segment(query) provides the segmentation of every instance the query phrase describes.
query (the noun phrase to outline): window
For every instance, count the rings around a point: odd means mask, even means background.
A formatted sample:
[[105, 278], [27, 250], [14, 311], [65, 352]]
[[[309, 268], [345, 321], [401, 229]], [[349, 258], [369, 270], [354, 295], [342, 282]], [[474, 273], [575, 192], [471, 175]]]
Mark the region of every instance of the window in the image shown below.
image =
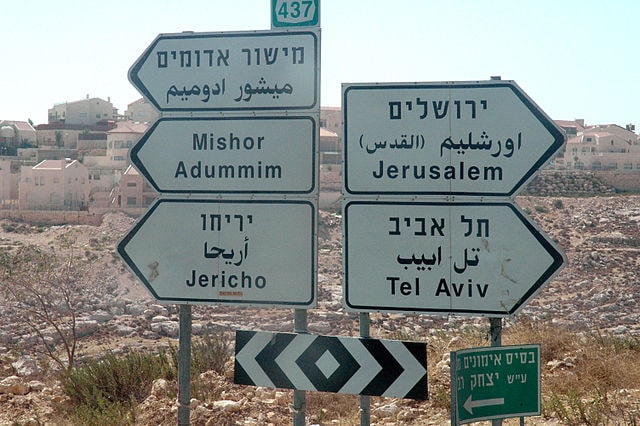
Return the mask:
[[592, 142], [593, 142], [593, 141], [592, 137], [585, 137], [585, 142], [589, 143]]
[[628, 170], [632, 170], [633, 168], [633, 164], [631, 163], [624, 163], [623, 168], [623, 169]]
[[136, 182], [127, 182], [127, 185], [125, 186], [130, 187], [135, 187], [137, 186]]
[[56, 184], [60, 183], [60, 178], [57, 176], [56, 175], [53, 179], [53, 183]]
[[136, 204], [136, 197], [127, 197], [127, 205], [130, 206], [135, 206]]
[[615, 162], [610, 162], [608, 165], [608, 169], [618, 169], [618, 164]]

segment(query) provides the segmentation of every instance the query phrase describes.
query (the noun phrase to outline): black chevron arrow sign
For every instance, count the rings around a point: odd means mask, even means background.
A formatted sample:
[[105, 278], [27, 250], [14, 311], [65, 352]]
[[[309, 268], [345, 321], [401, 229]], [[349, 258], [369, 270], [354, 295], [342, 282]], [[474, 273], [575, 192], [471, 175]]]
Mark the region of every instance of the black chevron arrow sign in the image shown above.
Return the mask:
[[427, 400], [427, 356], [425, 343], [400, 341], [326, 336], [306, 334], [259, 332], [237, 330], [236, 336], [234, 383], [239, 384], [300, 390], [404, 398]]

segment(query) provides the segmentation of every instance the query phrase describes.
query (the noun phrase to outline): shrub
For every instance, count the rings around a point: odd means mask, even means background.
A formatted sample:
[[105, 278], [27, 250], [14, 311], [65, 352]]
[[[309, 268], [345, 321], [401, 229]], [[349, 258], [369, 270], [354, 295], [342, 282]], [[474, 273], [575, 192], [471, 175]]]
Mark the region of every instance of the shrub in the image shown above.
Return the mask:
[[100, 359], [90, 360], [81, 366], [65, 371], [61, 376], [61, 385], [64, 392], [70, 399], [73, 405], [86, 407], [102, 412], [107, 405], [129, 406], [134, 402], [141, 402], [149, 393], [153, 380], [160, 378], [174, 379], [176, 375], [176, 368], [170, 362], [166, 354], [138, 353], [132, 353], [122, 357], [109, 354]]

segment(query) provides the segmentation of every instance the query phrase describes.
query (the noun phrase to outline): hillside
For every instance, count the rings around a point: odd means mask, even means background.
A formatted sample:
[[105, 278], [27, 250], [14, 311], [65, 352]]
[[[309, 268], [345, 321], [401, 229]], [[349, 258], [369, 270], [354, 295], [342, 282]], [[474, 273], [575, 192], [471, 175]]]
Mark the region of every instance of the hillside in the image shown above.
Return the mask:
[[[541, 343], [523, 340], [543, 336], [541, 331], [553, 326], [568, 333], [555, 333], [567, 339], [565, 348], [546, 352], [542, 387], [585, 374], [578, 368], [595, 365], [579, 362], [586, 357], [583, 349], [575, 350], [572, 336], [584, 336], [597, 333], [628, 342], [627, 347], [637, 351], [640, 332], [640, 293], [637, 289], [640, 245], [640, 196], [613, 196], [575, 198], [518, 196], [517, 202], [543, 230], [556, 240], [568, 259], [566, 267], [518, 316], [505, 322], [505, 343]], [[121, 214], [107, 214], [99, 227], [70, 225], [46, 227], [1, 221], [0, 244], [5, 255], [27, 245], [54, 247], [59, 251], [71, 251], [101, 283], [103, 297], [87, 297], [80, 318], [84, 337], [80, 338], [79, 359], [112, 351], [120, 354], [138, 350], [177, 346], [178, 319], [176, 306], [156, 304], [125, 268], [115, 253], [114, 246], [135, 220]], [[429, 346], [429, 381], [431, 400], [426, 402], [378, 398], [372, 398], [372, 424], [399, 425], [447, 424], [448, 351], [456, 348], [486, 345], [487, 319], [449, 316], [371, 314], [371, 337], [426, 341]], [[0, 307], [0, 354], [0, 405], [0, 424], [65, 424], [64, 413], [59, 410], [67, 401], [56, 384], [54, 367], [37, 355], [32, 334], [7, 315], [8, 311]], [[245, 425], [291, 424], [291, 392], [232, 385], [232, 364], [230, 360], [225, 375], [207, 374], [199, 379], [208, 386], [210, 398], [192, 403], [192, 424]], [[342, 248], [341, 216], [337, 212], [322, 211], [319, 233], [319, 307], [309, 311], [309, 329], [312, 333], [349, 336], [358, 336], [357, 315], [346, 313], [341, 306]], [[241, 308], [225, 306], [195, 306], [193, 310], [195, 336], [207, 329], [232, 334], [236, 329], [291, 332], [293, 328], [293, 310]], [[358, 400], [353, 396], [308, 393], [307, 411], [311, 424], [357, 424]], [[175, 401], [167, 389], [157, 383], [150, 396], [137, 407], [135, 424], [150, 425], [175, 423]], [[613, 383], [601, 397], [614, 402], [621, 423], [640, 420], [640, 386], [630, 387], [620, 379], [620, 387]], [[544, 416], [528, 419], [527, 424], [558, 424], [561, 415], [548, 409]], [[543, 388], [544, 398], [550, 402], [549, 388]], [[523, 327], [534, 331], [522, 335]]]

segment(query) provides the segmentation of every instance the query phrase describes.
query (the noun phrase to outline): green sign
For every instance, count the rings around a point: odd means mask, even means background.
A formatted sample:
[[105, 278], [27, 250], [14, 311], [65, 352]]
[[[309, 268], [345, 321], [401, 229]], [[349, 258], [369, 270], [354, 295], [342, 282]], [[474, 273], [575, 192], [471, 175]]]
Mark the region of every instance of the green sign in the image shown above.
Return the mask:
[[452, 415], [452, 425], [492, 419], [540, 415], [541, 411], [540, 394], [540, 344], [528, 345], [474, 348], [451, 352], [452, 407], [456, 408]]
[[285, 27], [315, 26], [319, 26], [319, 4], [320, 0], [271, 0], [272, 22], [272, 28]]

